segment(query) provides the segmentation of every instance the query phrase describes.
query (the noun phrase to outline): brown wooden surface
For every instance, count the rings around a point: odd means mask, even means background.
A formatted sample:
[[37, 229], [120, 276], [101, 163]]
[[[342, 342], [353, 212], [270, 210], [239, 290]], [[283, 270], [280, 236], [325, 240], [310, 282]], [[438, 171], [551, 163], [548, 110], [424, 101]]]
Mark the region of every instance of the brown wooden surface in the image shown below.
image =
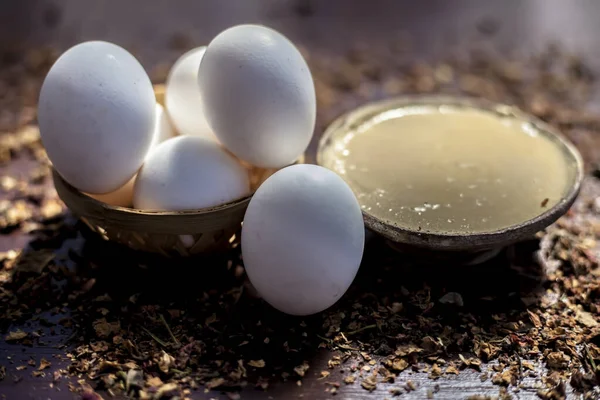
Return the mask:
[[[496, 47], [531, 52], [553, 40], [596, 61], [600, 42], [600, 2], [548, 0], [514, 1], [440, 0], [434, 1], [332, 0], [314, 1], [314, 15], [300, 17], [293, 9], [293, 1], [204, 1], [188, 0], [175, 2], [138, 0], [125, 2], [93, 0], [83, 1], [76, 0], [48, 1], [21, 0], [17, 2], [3, 2], [0, 6], [0, 46], [8, 46], [17, 41], [35, 44], [53, 43], [63, 50], [80, 41], [98, 39], [113, 41], [136, 51], [141, 61], [149, 70], [160, 61], [173, 62], [179, 53], [169, 48], [169, 41], [177, 34], [184, 34], [197, 44], [205, 43], [219, 31], [233, 24], [247, 22], [262, 22], [280, 30], [297, 43], [311, 48], [340, 52], [355, 39], [375, 43], [391, 35], [410, 32], [414, 39], [414, 57], [435, 58], [467, 41], [479, 40], [476, 27], [483, 19], [491, 17], [500, 22], [498, 34], [487, 42]], [[13, 384], [14, 367], [31, 358], [50, 357], [58, 352], [54, 347], [69, 335], [50, 338], [47, 347], [31, 348], [0, 343], [0, 365], [8, 366], [7, 378], [0, 383], [0, 394], [9, 399], [70, 399], [78, 397], [69, 392], [63, 381], [57, 388], [49, 388], [50, 379], [32, 378], [28, 371], [22, 372], [23, 382]], [[311, 360], [311, 368], [300, 387], [294, 382], [277, 386], [264, 393], [250, 389], [243, 393], [243, 399], [289, 399], [293, 398], [320, 399], [338, 398], [365, 399], [390, 397], [387, 385], [379, 385], [377, 391], [369, 394], [358, 384], [342, 386], [336, 396], [329, 395], [317, 374], [326, 367], [328, 356], [324, 351]], [[497, 395], [499, 389], [489, 381], [481, 383], [478, 373], [464, 373], [452, 378], [444, 377], [432, 382], [425, 374], [404, 372], [393, 386], [401, 386], [409, 379], [418, 385], [417, 391], [401, 395], [403, 399], [427, 399], [427, 391], [439, 386], [435, 399], [463, 399], [469, 395], [482, 394]], [[12, 234], [0, 236], [0, 250], [7, 250], [27, 244], [27, 237]], [[525, 381], [526, 388], [514, 394], [516, 399], [537, 399], [534, 382]], [[584, 187], [584, 196], [595, 196], [600, 193], [600, 184], [591, 178]], [[86, 245], [81, 237], [67, 244], [65, 248], [80, 248]], [[479, 271], [482, 276], [473, 277], [470, 272], [456, 272], [461, 278], [476, 279], [486, 275], [487, 271]], [[219, 398], [219, 393], [203, 394], [200, 390], [193, 398]], [[65, 366], [53, 358], [53, 369]], [[25, 169], [26, 162], [8, 168]], [[362, 268], [370, 268], [367, 262]]]

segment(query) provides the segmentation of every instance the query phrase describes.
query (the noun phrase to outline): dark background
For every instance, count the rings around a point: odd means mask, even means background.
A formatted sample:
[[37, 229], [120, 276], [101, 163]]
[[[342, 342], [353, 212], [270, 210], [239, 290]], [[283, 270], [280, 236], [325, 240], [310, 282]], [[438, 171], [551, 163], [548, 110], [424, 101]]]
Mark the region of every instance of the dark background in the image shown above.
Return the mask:
[[134, 51], [148, 69], [160, 61], [172, 62], [179, 54], [172, 49], [172, 44], [183, 36], [195, 45], [207, 44], [209, 40], [223, 29], [238, 23], [264, 23], [280, 31], [296, 43], [312, 48], [341, 52], [347, 45], [357, 40], [366, 41], [373, 45], [394, 35], [410, 33], [414, 42], [415, 56], [435, 56], [478, 38], [477, 25], [488, 19], [496, 20], [499, 29], [491, 41], [497, 47], [509, 50], [535, 51], [550, 41], [562, 43], [571, 50], [591, 55], [597, 54], [600, 4], [593, 0], [564, 1], [558, 0], [504, 0], [500, 1], [456, 0], [405, 1], [401, 0], [265, 0], [261, 1], [203, 0], [158, 1], [152, 0], [108, 1], [96, 0], [20, 0], [2, 2], [0, 9], [0, 42], [2, 46], [52, 44], [63, 50], [84, 40], [109, 40]]
[[475, 45], [491, 48], [502, 53], [536, 53], [551, 43], [558, 44], [569, 52], [582, 55], [593, 69], [600, 69], [600, 2], [592, 0], [563, 1], [559, 0], [428, 0], [424, 1], [398, 0], [184, 0], [177, 1], [145, 0], [114, 1], [92, 0], [20, 0], [2, 2], [0, 10], [0, 48], [19, 51], [42, 46], [53, 46], [59, 53], [80, 42], [90, 40], [105, 40], [113, 42], [133, 52], [151, 75], [162, 67], [163, 73], [187, 49], [206, 44], [221, 31], [233, 25], [243, 23], [261, 23], [280, 31], [297, 45], [313, 52], [342, 55], [357, 43], [366, 43], [371, 48], [382, 47], [395, 38], [410, 37], [412, 58], [433, 60], [465, 50]]

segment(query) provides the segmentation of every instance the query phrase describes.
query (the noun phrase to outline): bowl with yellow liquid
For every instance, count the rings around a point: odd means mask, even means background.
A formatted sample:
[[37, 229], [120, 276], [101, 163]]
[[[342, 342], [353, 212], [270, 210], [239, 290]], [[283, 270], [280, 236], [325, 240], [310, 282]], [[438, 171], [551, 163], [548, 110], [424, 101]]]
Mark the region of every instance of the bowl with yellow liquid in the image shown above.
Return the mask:
[[569, 209], [578, 195], [583, 178], [583, 160], [577, 149], [555, 129], [542, 121], [512, 106], [472, 98], [424, 95], [400, 97], [367, 104], [340, 116], [325, 131], [318, 146], [317, 163], [339, 174], [353, 190], [362, 208], [366, 227], [388, 239], [395, 248], [469, 254], [467, 258], [480, 261], [496, 254], [501, 248], [532, 236], [554, 222]]

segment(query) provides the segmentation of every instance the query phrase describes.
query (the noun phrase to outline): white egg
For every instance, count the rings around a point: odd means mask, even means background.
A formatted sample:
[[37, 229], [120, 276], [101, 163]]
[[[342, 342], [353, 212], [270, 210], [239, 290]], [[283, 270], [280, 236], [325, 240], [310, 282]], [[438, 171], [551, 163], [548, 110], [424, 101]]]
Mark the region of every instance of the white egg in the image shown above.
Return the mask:
[[365, 236], [363, 219], [359, 204], [350, 188], [337, 174], [320, 166], [298, 164], [281, 169], [270, 177], [260, 186], [251, 199], [244, 218], [241, 240], [241, 246], [244, 263], [250, 282], [267, 302], [280, 311], [294, 315], [310, 315], [327, 309], [340, 299], [354, 279], [359, 268], [363, 253]]
[[104, 194], [95, 194], [85, 193], [89, 196], [99, 201], [112, 206], [129, 207], [132, 205], [133, 199], [133, 190], [137, 174], [124, 185], [118, 189], [112, 192]]
[[[137, 174], [124, 185], [115, 191], [104, 194], [86, 194], [89, 196], [97, 200], [111, 205], [125, 207], [130, 207], [133, 202], [133, 190]], [[151, 144], [150, 149], [169, 138], [173, 137], [175, 133], [172, 128], [168, 117], [164, 111], [164, 109], [160, 104], [156, 103], [156, 117], [154, 127], [153, 138]]]
[[153, 138], [151, 144], [150, 149], [154, 148], [155, 146], [172, 137], [176, 135], [175, 134], [168, 116], [164, 108], [160, 103], [156, 103], [156, 115], [153, 133]]
[[314, 83], [309, 69], [299, 50], [285, 37], [272, 29], [256, 25], [239, 25], [223, 31], [210, 42], [201, 63], [198, 78], [206, 118], [218, 140], [237, 157], [259, 167], [268, 168], [280, 168], [296, 161], [308, 147], [314, 131], [316, 114], [316, 101]]
[[215, 137], [210, 128], [204, 116], [202, 102], [197, 82], [199, 66], [207, 47], [203, 46], [191, 50], [183, 54], [174, 64], [169, 72], [166, 82], [165, 97], [165, 106], [174, 126], [180, 135], [195, 135], [214, 139]]
[[217, 143], [209, 139], [193, 136], [178, 136], [165, 141], [152, 150], [139, 173], [134, 188], [134, 207], [138, 209], [158, 211], [180, 211], [217, 206], [243, 197], [249, 194], [250, 188], [248, 172], [233, 156], [228, 153]]
[[48, 72], [41, 89], [38, 108], [38, 119], [42, 142], [55, 169], [69, 183], [83, 192], [92, 193], [106, 193], [114, 191], [129, 181], [140, 167], [151, 145], [155, 115], [155, 97], [150, 79], [137, 59], [123, 48], [111, 43], [100, 41], [91, 41], [76, 45], [61, 55]]

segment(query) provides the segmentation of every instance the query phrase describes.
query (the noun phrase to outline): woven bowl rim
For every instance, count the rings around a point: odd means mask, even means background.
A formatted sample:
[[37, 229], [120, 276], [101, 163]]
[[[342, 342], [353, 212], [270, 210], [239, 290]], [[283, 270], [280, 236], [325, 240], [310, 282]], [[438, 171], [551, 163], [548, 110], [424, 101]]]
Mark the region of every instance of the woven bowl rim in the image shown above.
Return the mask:
[[[205, 208], [181, 211], [160, 211], [142, 210], [126, 207], [110, 205], [90, 197], [67, 182], [54, 167], [51, 167], [54, 186], [59, 196], [71, 212], [81, 218], [85, 218], [90, 222], [97, 225], [148, 233], [171, 234], [195, 234], [229, 228], [233, 225], [241, 223], [247, 207], [252, 197], [262, 182], [247, 195], [219, 205]], [[305, 163], [305, 154], [303, 153], [293, 162], [280, 168], [266, 169], [272, 171], [269, 176], [282, 169], [293, 165]]]
[[130, 214], [151, 216], [155, 217], [160, 216], [170, 216], [174, 217], [206, 214], [232, 208], [241, 203], [248, 202], [254, 193], [253, 192], [245, 196], [217, 206], [189, 210], [181, 211], [161, 211], [143, 210], [120, 206], [111, 205], [95, 199], [78, 190], [70, 184], [52, 167], [52, 173], [55, 185], [59, 185], [64, 187], [69, 195], [71, 195], [73, 200], [82, 201], [88, 201], [101, 209], [116, 213]]
[[52, 174], [55, 188], [59, 196], [72, 213], [81, 218], [85, 218], [91, 223], [105, 227], [109, 227], [149, 233], [174, 234], [192, 234], [228, 228], [232, 225], [240, 222], [254, 192], [246, 196], [218, 206], [192, 210], [178, 211], [149, 211], [110, 205], [97, 200], [81, 192], [64, 180], [53, 167]]

